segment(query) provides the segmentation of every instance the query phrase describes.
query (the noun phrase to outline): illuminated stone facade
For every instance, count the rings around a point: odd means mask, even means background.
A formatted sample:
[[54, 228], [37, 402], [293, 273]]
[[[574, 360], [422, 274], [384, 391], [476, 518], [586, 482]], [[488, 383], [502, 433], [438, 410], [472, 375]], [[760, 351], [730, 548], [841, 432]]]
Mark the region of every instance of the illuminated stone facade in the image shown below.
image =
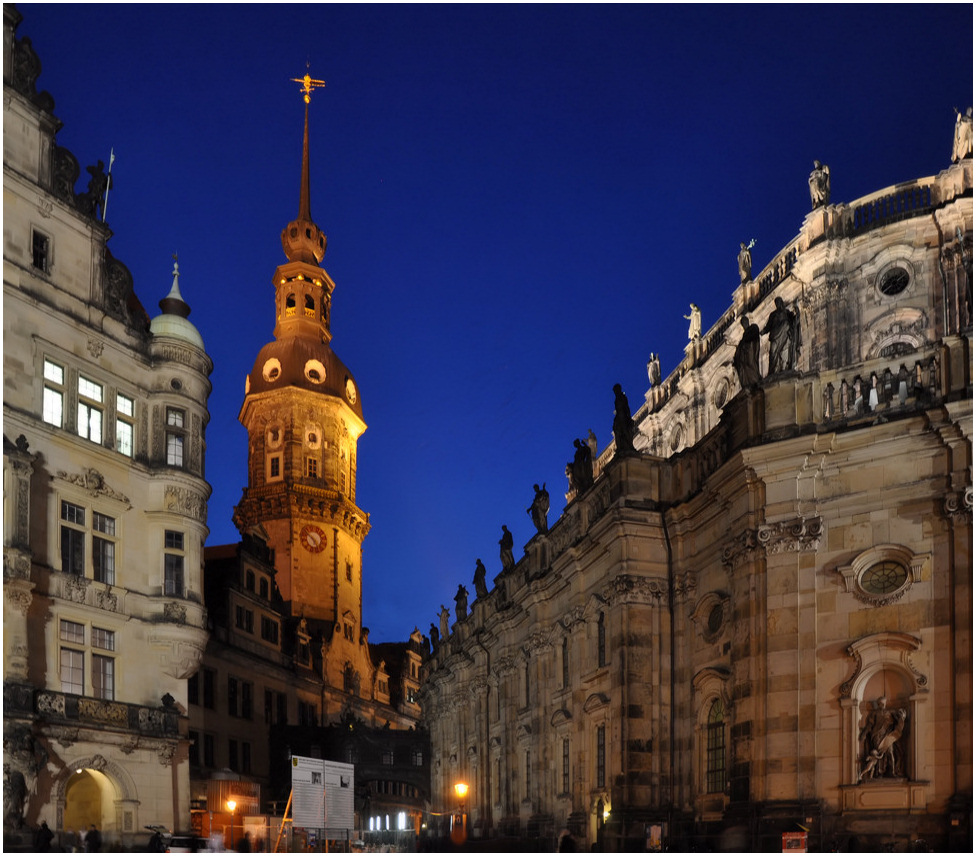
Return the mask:
[[847, 204], [819, 205], [806, 216], [798, 236], [755, 276], [746, 264], [732, 305], [710, 330], [692, 334], [679, 367], [662, 381], [652, 364], [646, 400], [633, 417], [633, 452], [619, 440], [628, 420], [615, 427], [617, 441], [595, 458], [593, 486], [569, 493], [564, 511], [453, 625], [426, 665], [422, 702], [432, 741], [433, 809], [454, 810], [453, 783], [466, 781], [472, 834], [556, 837], [567, 828], [585, 848], [640, 849], [668, 840], [673, 849], [779, 850], [781, 833], [809, 829], [811, 849], [907, 847], [917, 839], [968, 852], [972, 840], [972, 162], [970, 149], [938, 175], [900, 184]]
[[[140, 843], [150, 822], [178, 828], [190, 821], [186, 680], [198, 667], [206, 640], [201, 571], [209, 489], [203, 474], [211, 363], [180, 294], [176, 269], [160, 315], [151, 320], [134, 293], [131, 274], [106, 248], [112, 233], [102, 220], [104, 198], [103, 173], [94, 166], [88, 190], [75, 193], [79, 162], [55, 140], [60, 126], [51, 96], [35, 88], [40, 65], [28, 41], [15, 38], [20, 13], [4, 5], [4, 509], [4, 832], [10, 847], [43, 819], [56, 833], [98, 825], [107, 845]], [[157, 289], [164, 294], [169, 284], [163, 267]]]

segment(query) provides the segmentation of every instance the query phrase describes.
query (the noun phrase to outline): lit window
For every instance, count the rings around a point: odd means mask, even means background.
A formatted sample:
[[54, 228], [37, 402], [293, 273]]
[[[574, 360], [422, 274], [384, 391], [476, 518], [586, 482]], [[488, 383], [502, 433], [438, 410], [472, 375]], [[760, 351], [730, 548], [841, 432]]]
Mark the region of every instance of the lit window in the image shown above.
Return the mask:
[[116, 522], [114, 518], [95, 512], [93, 512], [93, 529], [102, 535], [93, 535], [93, 568], [95, 580], [111, 585], [115, 585], [115, 566], [116, 544], [114, 538], [116, 531]]
[[68, 502], [62, 500], [61, 507], [61, 572], [78, 576], [84, 576], [84, 555], [85, 533], [84, 529], [85, 523], [85, 508]]
[[42, 417], [44, 421], [57, 427], [63, 427], [64, 377], [64, 367], [45, 359], [44, 364], [44, 382], [42, 409]]
[[78, 378], [78, 392], [79, 398], [77, 414], [77, 431], [78, 435], [93, 442], [102, 443], [102, 409], [96, 405], [101, 403], [103, 399], [102, 386], [82, 376]]
[[134, 400], [122, 394], [117, 394], [116, 415], [116, 448], [118, 452], [131, 458], [133, 454], [134, 427], [131, 421], [134, 415]]
[[185, 411], [175, 408], [167, 408], [166, 453], [166, 463], [171, 466], [184, 467], [185, 423]]
[[[182, 597], [184, 593], [184, 556], [173, 552], [164, 552], [164, 594], [168, 596]], [[167, 530], [165, 534], [164, 545], [166, 551], [176, 550], [183, 551], [184, 547], [183, 533]]]
[[43, 272], [48, 272], [50, 263], [50, 238], [37, 230], [32, 230], [31, 242], [32, 256], [32, 266], [36, 269]]

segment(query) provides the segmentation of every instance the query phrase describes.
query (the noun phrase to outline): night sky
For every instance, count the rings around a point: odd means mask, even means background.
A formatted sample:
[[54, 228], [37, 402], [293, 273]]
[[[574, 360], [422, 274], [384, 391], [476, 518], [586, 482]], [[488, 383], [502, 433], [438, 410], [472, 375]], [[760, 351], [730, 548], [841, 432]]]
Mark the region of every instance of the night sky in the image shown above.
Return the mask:
[[546, 482], [552, 498], [551, 524], [562, 509], [573, 439], [594, 430], [602, 450], [611, 439], [614, 383], [621, 383], [635, 412], [644, 400], [648, 354], [659, 351], [665, 378], [683, 357], [690, 300], [700, 305], [706, 332], [732, 302], [739, 242], [752, 239], [755, 275], [796, 235], [810, 207], [807, 178], [815, 158], [830, 165], [835, 203], [943, 170], [949, 165], [955, 112], [973, 103], [973, 6], [905, 6], [541, 6], [17, 5], [24, 17], [17, 36], [29, 36], [43, 66], [36, 88], [50, 91], [63, 126], [57, 138], [85, 166], [116, 152], [107, 221], [114, 233], [108, 247], [133, 273], [137, 293], [152, 316], [171, 285], [172, 254], [178, 251], [182, 292], [214, 364], [207, 451], [210, 545], [238, 540], [230, 515], [246, 482], [246, 433], [237, 421], [247, 372], [274, 327], [272, 274], [284, 259], [279, 232], [298, 212], [303, 102], [295, 79], [307, 71], [328, 83], [311, 97], [311, 215], [329, 238], [323, 266], [335, 281], [331, 346], [357, 378], [368, 427], [358, 447], [358, 505], [372, 516], [364, 546], [364, 619], [374, 641], [405, 639], [415, 626], [424, 632], [463, 581], [474, 600], [474, 561], [482, 557], [492, 579], [500, 570], [498, 543], [503, 522], [515, 535], [517, 559], [534, 530], [527, 514], [535, 482]]

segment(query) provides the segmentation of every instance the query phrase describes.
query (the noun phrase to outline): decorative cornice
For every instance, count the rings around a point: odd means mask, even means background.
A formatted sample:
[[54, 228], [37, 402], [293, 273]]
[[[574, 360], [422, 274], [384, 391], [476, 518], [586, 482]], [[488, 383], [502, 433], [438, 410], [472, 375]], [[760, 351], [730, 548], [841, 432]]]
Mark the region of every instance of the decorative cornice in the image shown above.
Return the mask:
[[206, 524], [207, 514], [207, 504], [205, 498], [196, 492], [183, 487], [167, 486], [165, 490], [164, 499], [167, 510], [176, 512]]

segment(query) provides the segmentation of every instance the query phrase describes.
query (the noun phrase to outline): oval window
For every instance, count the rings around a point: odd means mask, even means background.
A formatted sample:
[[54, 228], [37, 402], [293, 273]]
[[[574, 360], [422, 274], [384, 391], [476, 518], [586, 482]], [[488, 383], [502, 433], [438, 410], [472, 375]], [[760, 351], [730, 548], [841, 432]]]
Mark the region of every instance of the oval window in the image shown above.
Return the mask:
[[908, 271], [900, 267], [894, 267], [885, 272], [881, 277], [879, 285], [880, 291], [887, 296], [895, 296], [903, 292], [909, 284], [910, 280], [910, 275]]
[[280, 376], [281, 370], [281, 366], [280, 361], [276, 358], [272, 358], [266, 361], [262, 369], [262, 373], [263, 377], [266, 381], [273, 382]]

